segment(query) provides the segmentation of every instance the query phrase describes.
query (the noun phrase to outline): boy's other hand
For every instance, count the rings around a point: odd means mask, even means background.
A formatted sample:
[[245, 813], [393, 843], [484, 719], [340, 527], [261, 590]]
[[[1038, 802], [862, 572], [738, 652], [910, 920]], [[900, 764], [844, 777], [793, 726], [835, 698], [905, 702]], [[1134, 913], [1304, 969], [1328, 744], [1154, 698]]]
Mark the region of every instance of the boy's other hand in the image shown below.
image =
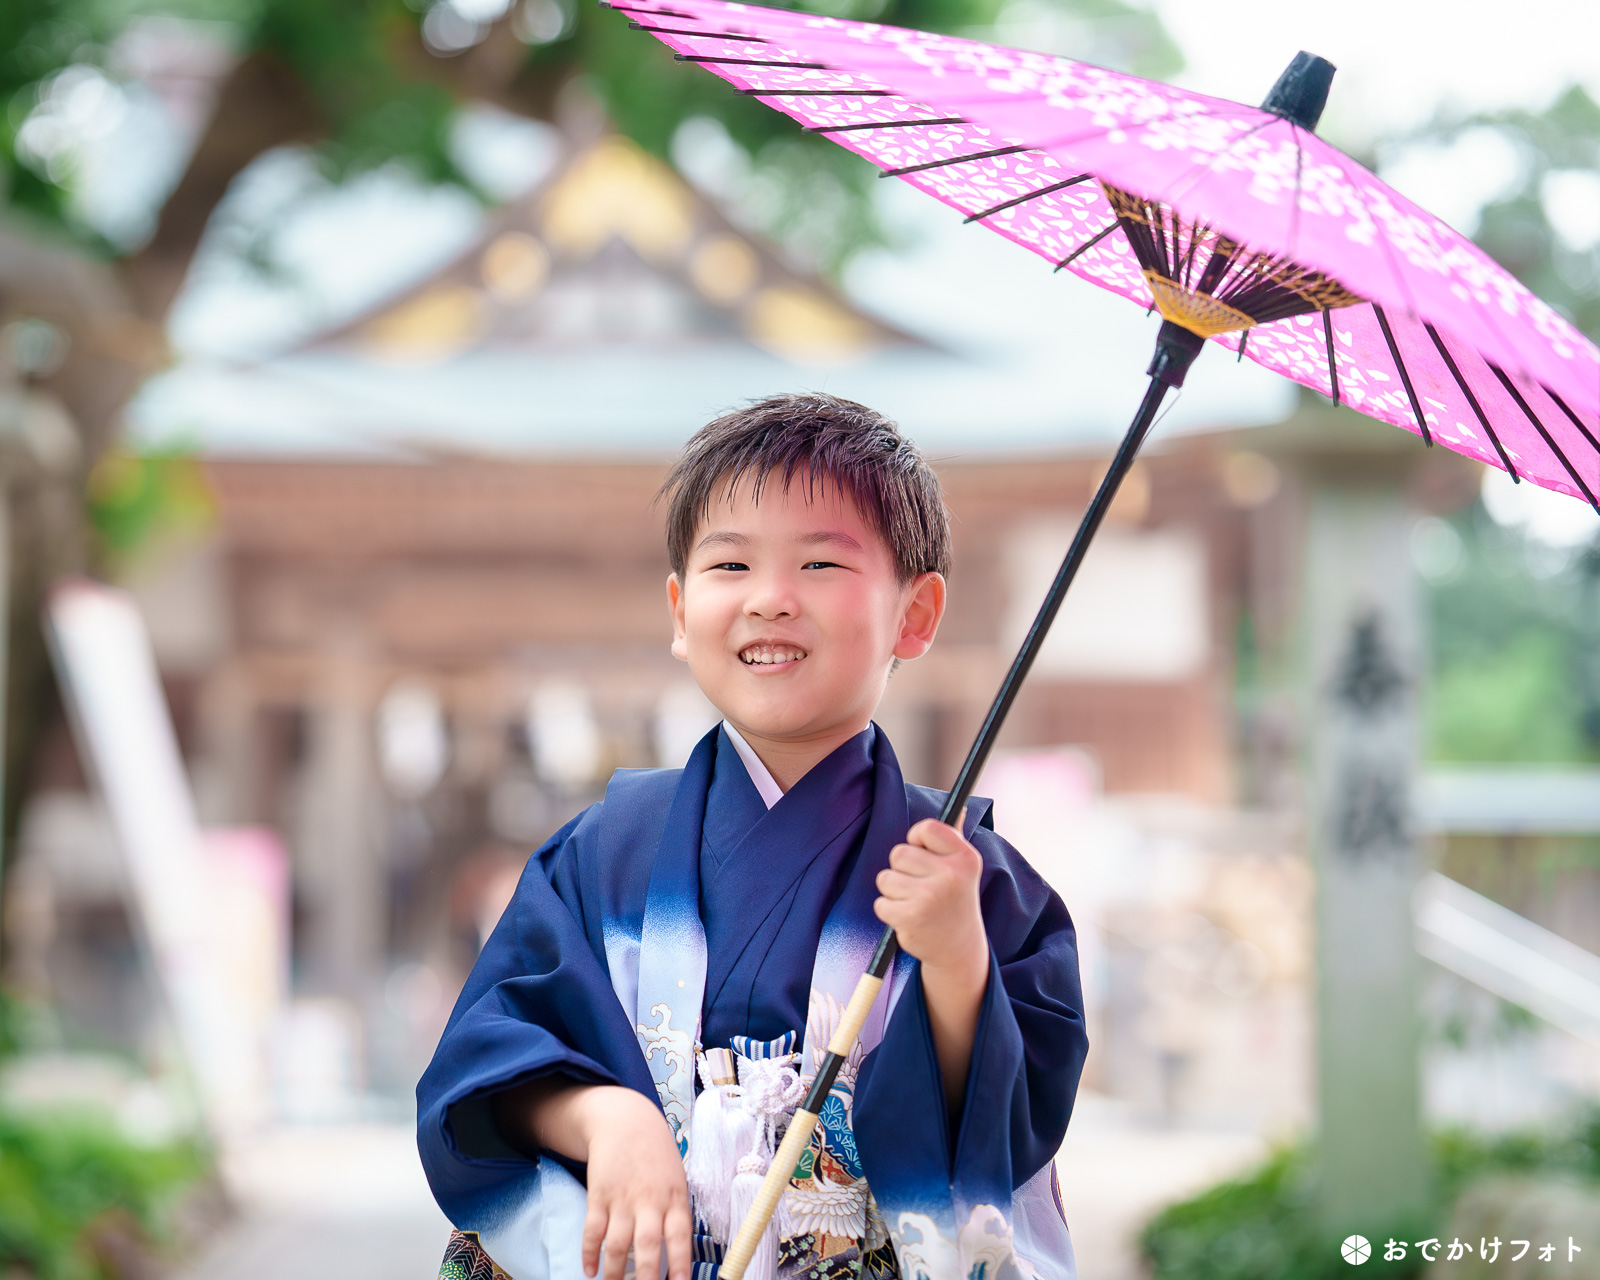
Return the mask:
[[901, 947], [921, 962], [925, 973], [930, 970], [958, 979], [985, 981], [988, 973], [988, 946], [978, 898], [982, 856], [956, 829], [935, 819], [926, 819], [913, 826], [905, 842], [891, 850], [889, 868], [879, 873], [876, 882], [880, 895], [874, 906], [879, 920], [895, 929]]
[[604, 1280], [621, 1280], [631, 1248], [638, 1280], [653, 1280], [661, 1274], [661, 1260], [664, 1249], [669, 1280], [689, 1280], [692, 1226], [689, 1194], [678, 1148], [664, 1116], [654, 1104], [631, 1088], [597, 1087], [584, 1091], [582, 1126], [588, 1135], [587, 1210], [582, 1242], [584, 1274], [595, 1277], [604, 1251]]
[[604, 1262], [603, 1280], [621, 1280], [631, 1250], [638, 1280], [658, 1280], [664, 1252], [669, 1280], [690, 1280], [692, 1221], [686, 1178], [677, 1146], [664, 1115], [650, 1099], [628, 1087], [578, 1084], [547, 1077], [499, 1094], [495, 1101], [495, 1120], [512, 1145], [533, 1155], [544, 1149], [587, 1164], [587, 1212], [582, 1235], [582, 1264], [586, 1276], [595, 1277]]

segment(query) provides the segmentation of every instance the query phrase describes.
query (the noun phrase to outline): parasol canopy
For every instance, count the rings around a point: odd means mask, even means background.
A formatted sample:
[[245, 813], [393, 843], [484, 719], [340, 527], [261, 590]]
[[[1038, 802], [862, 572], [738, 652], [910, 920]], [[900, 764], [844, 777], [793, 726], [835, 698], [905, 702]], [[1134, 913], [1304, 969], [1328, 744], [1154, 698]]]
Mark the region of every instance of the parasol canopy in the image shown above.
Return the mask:
[[675, 0], [670, 4], [612, 4], [678, 53], [771, 105], [1038, 255], [1339, 402], [1546, 488], [1600, 504], [1600, 349], [1465, 238], [1312, 132], [1334, 68], [1303, 53], [1262, 107], [1247, 106], [1054, 56], [914, 30], [710, 0]]

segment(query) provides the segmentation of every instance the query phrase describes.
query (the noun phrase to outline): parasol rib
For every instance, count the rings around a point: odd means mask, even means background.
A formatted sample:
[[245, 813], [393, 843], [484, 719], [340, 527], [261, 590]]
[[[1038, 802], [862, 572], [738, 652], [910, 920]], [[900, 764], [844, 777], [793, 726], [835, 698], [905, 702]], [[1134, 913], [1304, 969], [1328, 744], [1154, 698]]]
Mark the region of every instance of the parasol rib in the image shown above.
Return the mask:
[[1499, 366], [1491, 364], [1489, 367], [1563, 466], [1593, 508], [1600, 514], [1600, 505], [1576, 468], [1545, 427], [1506, 373]]
[[816, 134], [838, 133], [855, 131], [948, 125], [956, 125], [970, 123], [961, 117], [946, 117], [934, 119], [921, 119], [905, 121], [865, 122], [842, 125], [816, 126], [806, 127], [801, 131]]
[[980, 221], [1018, 205], [1092, 179], [1092, 174], [1081, 174], [1035, 191], [1029, 192], [964, 218], [964, 224]]
[[1584, 437], [1591, 447], [1600, 453], [1600, 442], [1559, 394], [1546, 385], [1541, 384], [1545, 392]]
[[[1332, 398], [1335, 405], [1339, 405], [1340, 399], [1333, 327], [1331, 317], [1331, 310], [1326, 309], [1322, 311]], [[1244, 344], [1241, 339], [1241, 353]]]
[[1066, 258], [1056, 264], [1054, 270], [1059, 271], [1067, 266], [1118, 228], [1122, 223], [1114, 221], [1076, 249]]
[[750, 59], [703, 55], [689, 55], [677, 53], [673, 55], [676, 61], [704, 64], [776, 67], [799, 70], [830, 70], [825, 64], [819, 63], [791, 62], [780, 60]]
[[748, 96], [772, 97], [813, 96], [881, 97], [891, 97], [898, 96], [890, 91], [879, 89], [798, 89], [772, 88], [736, 88], [736, 92]]
[[1172, 179], [1171, 184], [1162, 190], [1160, 202], [1175, 207], [1177, 202], [1182, 199], [1214, 169], [1218, 162], [1225, 158], [1237, 145], [1264, 129], [1282, 121], [1275, 113], [1272, 118], [1256, 123], [1236, 134], [1224, 145], [1208, 156], [1190, 166], [1188, 170]]
[[1287, 239], [1288, 256], [1298, 256], [1301, 209], [1303, 190], [1304, 147], [1301, 141], [1298, 129], [1291, 120], [1291, 131], [1295, 140], [1295, 182], [1289, 233]]
[[699, 31], [652, 26], [630, 20], [629, 25], [630, 29], [660, 34], [678, 35], [695, 38], [734, 40], [750, 43], [763, 44], [773, 43], [766, 38], [729, 32]]
[[1389, 351], [1409, 400], [1421, 434], [1426, 444], [1432, 446], [1432, 437], [1409, 374], [1401, 357], [1383, 308], [1374, 302], [1373, 310], [1377, 318]]
[[1454, 358], [1447, 348], [1434, 326], [1428, 322], [1424, 322], [1424, 327], [1456, 383], [1463, 393], [1479, 422], [1487, 434], [1506, 470], [1514, 482], [1519, 483], [1521, 478], [1495, 432], [1477, 398], [1460, 371]]
[[910, 166], [880, 171], [879, 177], [884, 178], [901, 176], [956, 164], [998, 157], [1038, 149], [1025, 145], [1014, 145], [938, 160], [925, 162]]

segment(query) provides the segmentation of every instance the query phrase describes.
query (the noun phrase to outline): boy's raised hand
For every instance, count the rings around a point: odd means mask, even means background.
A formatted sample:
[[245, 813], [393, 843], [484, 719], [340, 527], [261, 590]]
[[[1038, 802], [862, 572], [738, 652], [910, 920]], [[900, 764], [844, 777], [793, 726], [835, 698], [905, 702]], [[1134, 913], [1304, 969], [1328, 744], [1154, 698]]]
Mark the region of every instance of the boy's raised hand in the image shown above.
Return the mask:
[[921, 962], [921, 979], [947, 1100], [952, 1115], [960, 1112], [979, 1014], [989, 978], [989, 946], [980, 907], [981, 854], [955, 828], [931, 818], [915, 824], [904, 843], [891, 850], [889, 867], [878, 874], [875, 912], [881, 921], [895, 929], [901, 948]]
[[988, 949], [978, 895], [982, 856], [956, 829], [934, 819], [924, 819], [912, 828], [905, 843], [895, 846], [890, 855], [889, 868], [879, 873], [876, 882], [880, 895], [874, 906], [879, 920], [895, 929], [901, 947], [922, 962], [923, 968], [971, 975], [979, 971], [987, 977]]

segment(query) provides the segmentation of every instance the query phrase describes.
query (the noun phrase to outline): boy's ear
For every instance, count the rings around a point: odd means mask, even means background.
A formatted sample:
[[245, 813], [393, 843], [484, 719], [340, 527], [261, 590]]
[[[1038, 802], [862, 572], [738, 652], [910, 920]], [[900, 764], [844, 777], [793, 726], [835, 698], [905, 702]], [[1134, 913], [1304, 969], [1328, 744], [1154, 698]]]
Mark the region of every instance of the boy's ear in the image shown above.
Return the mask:
[[683, 586], [675, 572], [669, 574], [666, 584], [668, 602], [674, 630], [674, 637], [671, 647], [671, 653], [678, 659], [687, 661], [685, 606]]
[[893, 652], [896, 659], [912, 659], [922, 656], [932, 644], [946, 608], [946, 581], [938, 572], [929, 572], [919, 576], [909, 585], [899, 634]]

